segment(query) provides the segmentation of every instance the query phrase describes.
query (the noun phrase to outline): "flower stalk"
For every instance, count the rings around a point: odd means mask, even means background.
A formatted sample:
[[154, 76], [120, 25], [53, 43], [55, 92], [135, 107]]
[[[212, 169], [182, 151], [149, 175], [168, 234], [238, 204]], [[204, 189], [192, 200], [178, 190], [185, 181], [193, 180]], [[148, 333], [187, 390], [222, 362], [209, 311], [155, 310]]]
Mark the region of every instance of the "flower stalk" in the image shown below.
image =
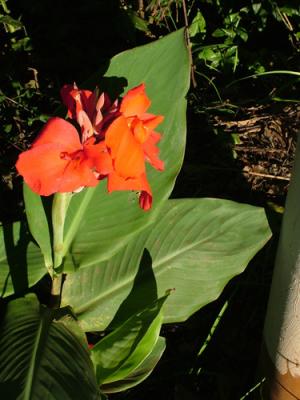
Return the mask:
[[54, 285], [55, 271], [59, 266], [60, 267], [63, 261], [64, 253], [64, 228], [66, 213], [72, 197], [72, 193], [56, 193], [54, 197], [52, 208], [52, 215], [53, 237], [53, 246], [54, 260], [53, 283]]

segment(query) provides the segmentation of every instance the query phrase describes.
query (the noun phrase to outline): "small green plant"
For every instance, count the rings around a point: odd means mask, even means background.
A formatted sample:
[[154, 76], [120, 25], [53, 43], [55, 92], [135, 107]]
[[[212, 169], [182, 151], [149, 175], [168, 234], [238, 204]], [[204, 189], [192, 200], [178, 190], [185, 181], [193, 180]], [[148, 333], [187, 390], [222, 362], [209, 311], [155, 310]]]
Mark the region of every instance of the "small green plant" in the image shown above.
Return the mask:
[[200, 10], [197, 10], [197, 14], [191, 22], [190, 35], [193, 45], [194, 61], [196, 64], [202, 61], [207, 67], [217, 71], [224, 70], [229, 67], [234, 73], [239, 62], [238, 45], [239, 41], [247, 42], [248, 36], [246, 29], [241, 26], [243, 14], [248, 12], [245, 7], [236, 12], [232, 12], [224, 18], [222, 27], [215, 29], [210, 36], [220, 42], [213, 44], [204, 44], [207, 35], [206, 22], [204, 17]]

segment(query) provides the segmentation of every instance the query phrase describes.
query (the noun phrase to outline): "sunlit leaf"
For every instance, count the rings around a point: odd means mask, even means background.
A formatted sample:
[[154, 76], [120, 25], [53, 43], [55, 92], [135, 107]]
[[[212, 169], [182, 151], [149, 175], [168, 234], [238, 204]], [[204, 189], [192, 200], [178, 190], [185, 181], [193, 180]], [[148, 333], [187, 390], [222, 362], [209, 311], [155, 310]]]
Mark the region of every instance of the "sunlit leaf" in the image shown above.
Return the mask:
[[[93, 254], [94, 262], [90, 263], [90, 257], [86, 258], [87, 268], [80, 269], [77, 273], [69, 275], [64, 287], [63, 296], [63, 303], [73, 305], [83, 329], [88, 331], [103, 330], [111, 323], [120, 305], [126, 298], [132, 289], [144, 248], [148, 249], [152, 258], [152, 268], [156, 279], [158, 296], [162, 296], [167, 289], [174, 289], [174, 293], [168, 298], [164, 307], [164, 322], [183, 321], [200, 308], [218, 297], [226, 284], [234, 276], [242, 272], [251, 259], [270, 237], [270, 229], [263, 209], [226, 200], [214, 199], [169, 200], [162, 210], [156, 222], [140, 234], [110, 260], [103, 262], [97, 261], [97, 252]], [[143, 291], [147, 292], [148, 278], [143, 279], [141, 274], [139, 285], [144, 288], [136, 296], [137, 305], [143, 297]], [[83, 257], [82, 261], [83, 267], [85, 262]]]
[[111, 393], [120, 392], [128, 389], [137, 385], [146, 379], [151, 373], [157, 364], [161, 357], [166, 347], [165, 339], [163, 337], [159, 337], [154, 347], [151, 352], [141, 364], [128, 375], [125, 379], [108, 384], [101, 385], [101, 389], [106, 393]]
[[95, 368], [97, 381], [101, 384], [110, 383], [123, 380], [135, 370], [146, 358], [152, 351], [158, 339], [162, 321], [161, 308], [166, 298], [164, 297], [155, 302], [151, 305], [140, 312], [132, 316], [120, 326], [104, 338], [94, 346], [91, 352], [91, 357]]

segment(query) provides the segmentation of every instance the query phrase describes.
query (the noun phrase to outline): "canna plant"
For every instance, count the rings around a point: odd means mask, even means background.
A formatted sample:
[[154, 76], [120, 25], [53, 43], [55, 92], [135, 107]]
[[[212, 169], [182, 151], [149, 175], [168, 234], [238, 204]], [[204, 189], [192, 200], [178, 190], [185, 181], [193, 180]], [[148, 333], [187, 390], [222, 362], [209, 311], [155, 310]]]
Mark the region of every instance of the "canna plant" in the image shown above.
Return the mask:
[[[168, 199], [183, 161], [186, 129], [186, 96], [189, 85], [189, 59], [183, 29], [153, 43], [114, 56], [102, 79], [98, 74], [89, 81], [89, 89], [66, 84], [60, 92], [67, 111], [66, 119], [56, 116], [48, 120], [30, 149], [20, 154], [16, 167], [24, 182], [24, 197], [27, 222], [22, 221], [0, 228], [0, 280], [2, 291], [2, 316], [0, 330], [0, 379], [1, 391], [6, 399], [101, 399], [112, 393], [128, 389], [146, 379], [158, 362], [165, 348], [165, 339], [160, 336], [161, 324], [183, 321], [200, 308], [219, 296], [225, 284], [235, 275], [241, 273], [249, 261], [271, 236], [263, 209], [219, 199]], [[42, 295], [45, 280], [51, 282], [50, 299]]]

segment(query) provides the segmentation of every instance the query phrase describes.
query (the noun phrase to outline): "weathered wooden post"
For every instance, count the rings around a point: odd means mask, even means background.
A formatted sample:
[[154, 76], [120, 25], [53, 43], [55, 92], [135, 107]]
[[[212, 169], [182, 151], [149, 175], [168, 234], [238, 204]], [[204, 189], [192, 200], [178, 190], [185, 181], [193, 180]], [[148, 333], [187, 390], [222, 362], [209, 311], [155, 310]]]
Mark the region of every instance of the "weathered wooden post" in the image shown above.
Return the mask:
[[270, 295], [264, 330], [263, 368], [267, 378], [262, 391], [262, 399], [267, 400], [291, 400], [300, 399], [300, 143], [298, 142], [295, 161], [284, 214]]

